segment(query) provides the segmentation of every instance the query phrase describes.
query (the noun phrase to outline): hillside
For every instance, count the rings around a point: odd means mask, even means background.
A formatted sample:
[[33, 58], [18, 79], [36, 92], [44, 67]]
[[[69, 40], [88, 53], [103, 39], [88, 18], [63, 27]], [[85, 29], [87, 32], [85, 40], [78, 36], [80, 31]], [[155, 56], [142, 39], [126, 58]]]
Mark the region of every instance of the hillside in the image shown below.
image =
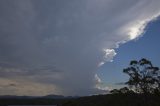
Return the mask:
[[64, 105], [61, 106], [160, 106], [160, 95], [157, 95], [149, 94], [146, 96], [142, 94], [109, 94], [107, 95], [100, 95], [87, 97], [83, 97], [75, 99], [69, 100], [62, 104]]
[[160, 95], [158, 94], [151, 94], [145, 95], [141, 94], [129, 93], [119, 93], [115, 94], [99, 95], [90, 96], [75, 98], [63, 98], [59, 99], [51, 98], [25, 98], [0, 98], [0, 106], [15, 105], [50, 105], [67, 106], [160, 106]]

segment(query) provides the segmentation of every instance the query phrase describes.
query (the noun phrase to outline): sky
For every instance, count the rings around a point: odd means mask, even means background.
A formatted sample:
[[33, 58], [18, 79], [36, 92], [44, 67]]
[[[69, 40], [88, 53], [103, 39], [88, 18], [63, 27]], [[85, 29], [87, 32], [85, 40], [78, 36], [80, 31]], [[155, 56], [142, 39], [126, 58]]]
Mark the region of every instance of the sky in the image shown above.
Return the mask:
[[[108, 86], [110, 89], [123, 87], [125, 82], [128, 80], [128, 75], [127, 75], [123, 73], [123, 69], [128, 67], [131, 60], [139, 60], [143, 58], [145, 58], [151, 61], [154, 66], [156, 66], [160, 67], [159, 55], [160, 53], [160, 46], [159, 48], [160, 42], [159, 43], [160, 37], [159, 35], [160, 31], [160, 18], [156, 19], [158, 20], [149, 23], [145, 30], [145, 32], [142, 37], [139, 38], [135, 40], [128, 42], [125, 44], [116, 49], [117, 55], [114, 57], [114, 61], [105, 63], [99, 70], [97, 74], [98, 74], [101, 79], [103, 83], [102, 82], [101, 86]], [[118, 76], [119, 77], [114, 77], [114, 76]]]
[[158, 48], [159, 32], [160, 22], [158, 17], [160, 16], [160, 0], [135, 0], [133, 1], [125, 0], [60, 0], [0, 0], [0, 80], [0, 95], [22, 95], [39, 96], [51, 94], [64, 95], [69, 95], [73, 96], [77, 95], [81, 96], [88, 95], [106, 93], [111, 89], [118, 86], [118, 87], [128, 78], [122, 72], [123, 67], [127, 67], [130, 60], [145, 57], [153, 61], [157, 65], [159, 65], [158, 58], [159, 51]]

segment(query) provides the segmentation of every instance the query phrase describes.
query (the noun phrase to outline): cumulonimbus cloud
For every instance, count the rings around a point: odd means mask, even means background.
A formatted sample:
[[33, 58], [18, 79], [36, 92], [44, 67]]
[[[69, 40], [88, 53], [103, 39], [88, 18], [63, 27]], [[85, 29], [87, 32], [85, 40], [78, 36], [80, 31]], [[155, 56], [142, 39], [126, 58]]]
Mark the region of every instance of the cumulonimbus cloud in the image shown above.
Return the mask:
[[[114, 49], [118, 48], [120, 44], [136, 39], [144, 33], [145, 28], [148, 23], [156, 19], [160, 14], [160, 1], [156, 0], [135, 0], [133, 1], [123, 0], [118, 1], [112, 0], [46, 0], [10, 0], [1, 0], [0, 7], [0, 71], [2, 74], [0, 75], [2, 82], [7, 81], [8, 85], [13, 85], [12, 82], [16, 83], [15, 86], [5, 87], [1, 87], [1, 91], [7, 94], [14, 87], [14, 94], [21, 95], [27, 93], [26, 88], [31, 90], [29, 92], [36, 92], [31, 86], [22, 85], [28, 83], [34, 84], [39, 88], [39, 92], [33, 93], [35, 95], [39, 95], [44, 90], [43, 95], [50, 93], [68, 95], [88, 95], [103, 92], [104, 90], [98, 89], [97, 84], [98, 83], [95, 77], [98, 67], [108, 61], [112, 61], [116, 53]], [[48, 87], [40, 87], [44, 85]]]

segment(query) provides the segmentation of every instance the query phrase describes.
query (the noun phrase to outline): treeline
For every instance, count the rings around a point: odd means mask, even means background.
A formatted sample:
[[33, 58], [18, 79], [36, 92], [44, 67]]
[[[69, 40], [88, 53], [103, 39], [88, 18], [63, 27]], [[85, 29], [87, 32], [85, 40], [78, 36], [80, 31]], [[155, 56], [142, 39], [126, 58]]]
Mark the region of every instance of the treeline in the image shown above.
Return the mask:
[[151, 93], [147, 94], [147, 96], [143, 94], [140, 94], [131, 92], [129, 93], [117, 93], [102, 95], [98, 95], [83, 97], [67, 99], [51, 99], [41, 98], [23, 99], [18, 99], [10, 98], [0, 99], [0, 106], [17, 105], [50, 105], [67, 106], [160, 106], [160, 93], [152, 94]]
[[95, 96], [85, 97], [83, 97], [75, 99], [69, 100], [63, 103], [62, 106], [160, 106], [160, 95], [158, 94], [148, 94], [146, 99], [146, 95], [142, 94], [132, 93], [117, 93], [115, 94], [99, 95]]
[[61, 100], [59, 99], [55, 99], [41, 98], [0, 98], [0, 106], [16, 105], [52, 105], [61, 104]]

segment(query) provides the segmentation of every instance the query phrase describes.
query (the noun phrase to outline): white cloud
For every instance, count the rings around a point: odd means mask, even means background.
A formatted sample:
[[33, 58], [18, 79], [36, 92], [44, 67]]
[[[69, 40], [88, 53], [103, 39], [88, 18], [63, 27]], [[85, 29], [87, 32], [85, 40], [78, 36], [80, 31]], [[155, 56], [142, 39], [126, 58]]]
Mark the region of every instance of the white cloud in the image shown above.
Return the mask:
[[95, 74], [95, 79], [96, 83], [95, 88], [100, 90], [104, 92], [102, 93], [107, 93], [108, 90], [109, 92], [112, 88], [113, 87], [106, 86], [101, 80], [97, 74]]
[[135, 39], [136, 38], [137, 38], [140, 34], [141, 36], [144, 31], [145, 25], [147, 23], [143, 22], [139, 22], [141, 23], [138, 23], [134, 25], [132, 25], [132, 28], [131, 26], [128, 32], [128, 36], [129, 35], [131, 40]]
[[125, 34], [128, 34], [129, 38], [129, 40], [132, 40], [137, 38], [138, 37], [143, 35], [144, 32], [145, 34], [145, 29], [148, 23], [156, 19], [157, 19], [157, 18], [160, 14], [160, 13], [157, 13], [157, 14], [151, 17], [146, 17], [146, 19], [141, 20], [137, 20], [129, 23], [120, 30]]
[[100, 78], [99, 78], [97, 74], [95, 74], [95, 79], [97, 83], [101, 83], [102, 82]]
[[113, 61], [113, 57], [116, 56], [116, 53], [114, 49], [105, 49], [103, 50], [105, 54], [104, 56], [104, 60], [101, 62], [100, 62], [98, 66], [102, 66], [105, 62], [112, 62]]

